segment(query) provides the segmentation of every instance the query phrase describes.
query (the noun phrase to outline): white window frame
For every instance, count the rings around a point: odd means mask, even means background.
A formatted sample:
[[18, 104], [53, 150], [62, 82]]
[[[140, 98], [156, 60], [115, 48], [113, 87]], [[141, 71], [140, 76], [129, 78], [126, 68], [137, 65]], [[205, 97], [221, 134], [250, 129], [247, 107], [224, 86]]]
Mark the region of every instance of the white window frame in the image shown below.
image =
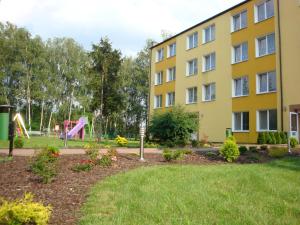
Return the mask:
[[[186, 91], [186, 104], [196, 104], [198, 100], [198, 91], [197, 87], [189, 87], [191, 88], [187, 88]], [[192, 102], [188, 101], [190, 100], [189, 97], [189, 90], [193, 90], [193, 100]], [[196, 94], [196, 100], [195, 97], [195, 92]]]
[[[175, 80], [176, 78], [176, 67], [170, 67], [172, 68], [168, 68], [167, 71], [167, 75], [166, 82], [170, 82]], [[173, 79], [170, 79], [171, 78]]]
[[[269, 55], [275, 54], [276, 52], [276, 37], [275, 32], [273, 32], [262, 36], [260, 36], [255, 39], [256, 49], [256, 56], [257, 58], [262, 57]], [[261, 55], [259, 55], [259, 39], [263, 39], [264, 37], [266, 40], [266, 53]], [[269, 52], [268, 39], [269, 35], [270, 36], [273, 35], [274, 35], [274, 52]]]
[[[256, 113], [256, 128], [257, 132], [263, 132], [267, 131], [274, 132], [278, 131], [278, 121], [276, 117], [276, 120], [277, 130], [270, 130], [270, 115], [269, 117], [270, 111], [275, 110], [276, 110], [277, 114], [277, 118], [278, 117], [278, 113], [277, 109], [263, 109], [261, 110], [257, 110]], [[260, 123], [259, 125], [260, 119], [260, 112], [262, 112], [263, 111], [267, 111], [267, 129], [260, 129]]]
[[[202, 72], [206, 72], [210, 71], [215, 70], [216, 66], [216, 54], [217, 53], [214, 52], [210, 53], [206, 55], [203, 56], [202, 63], [203, 61], [202, 66]], [[210, 69], [209, 67], [206, 71], [206, 57], [209, 57], [210, 65]], [[213, 55], [215, 58], [215, 64], [213, 68], [212, 66], [212, 59]]]
[[[262, 94], [273, 93], [277, 92], [277, 75], [275, 69], [274, 71], [270, 71], [262, 73], [257, 74], [256, 77], [256, 94]], [[266, 74], [267, 76], [267, 91], [263, 92], [260, 92], [260, 81], [259, 77], [262, 75], [263, 75]], [[269, 90], [269, 75], [270, 73], [274, 73], [275, 75], [276, 83], [275, 81], [276, 85], [276, 90], [272, 91]]]
[[[154, 109], [162, 108], [162, 104], [163, 98], [162, 100], [162, 95], [155, 95], [154, 98]], [[160, 106], [157, 106], [157, 99], [160, 98]]]
[[[175, 105], [175, 92], [168, 92], [166, 95], [166, 100], [165, 105], [166, 107], [170, 107]], [[172, 103], [174, 104], [169, 104], [169, 95], [172, 94], [173, 96], [173, 102]]]
[[[202, 85], [202, 101], [205, 102], [209, 102], [214, 101], [216, 100], [216, 83], [208, 83], [210, 84], [206, 84]], [[209, 99], [205, 99], [206, 94], [205, 89], [206, 91], [206, 86], [209, 86], [210, 92], [210, 94]], [[215, 94], [214, 92], [215, 97], [213, 100], [212, 95], [212, 85], [214, 85], [215, 87]]]
[[[216, 38], [216, 28], [215, 24], [212, 24], [208, 26], [204, 28], [203, 27], [202, 34], [202, 44], [204, 44], [214, 41]], [[209, 30], [210, 32], [209, 40], [206, 40], [206, 30]], [[212, 29], [214, 26], [214, 36], [212, 36]]]
[[157, 50], [156, 55], [156, 62], [158, 62], [163, 61], [164, 57], [164, 48], [161, 48]]
[[[265, 1], [258, 3], [260, 4], [255, 4], [254, 9], [254, 15], [255, 23], [258, 23], [266, 20], [270, 18], [274, 17], [275, 11], [275, 7], [274, 0], [265, 0]], [[267, 16], [267, 7], [265, 6], [267, 6], [266, 2], [268, 1], [273, 1], [274, 13], [272, 16], [268, 17]], [[261, 6], [259, 5], [264, 5], [264, 19], [260, 20], [258, 20], [258, 6]]]
[[[154, 82], [155, 86], [160, 85], [163, 83], [163, 71], [158, 71], [160, 72], [155, 73], [155, 78]], [[158, 82], [159, 78], [158, 80], [159, 75], [161, 77], [160, 82]]]
[[[188, 35], [186, 40], [188, 41], [186, 41], [187, 47], [186, 45], [186, 50], [192, 49], [198, 47], [199, 40], [198, 33], [197, 31], [193, 33], [189, 35]], [[190, 37], [192, 37], [193, 43], [191, 47], [190, 46]]]
[[[233, 98], [244, 97], [249, 96], [249, 90], [250, 92], [249, 85], [249, 76], [245, 75], [247, 76], [243, 76], [235, 78], [232, 81], [232, 96]], [[241, 88], [242, 92], [241, 95], [236, 95], [235, 92], [236, 94], [235, 87], [236, 87], [235, 82], [237, 80], [241, 80]], [[247, 78], [248, 82], [248, 94], [244, 94], [243, 92], [244, 80], [243, 78]]]
[[[233, 46], [232, 49], [232, 64], [235, 64], [243, 62], [248, 61], [249, 57], [249, 47], [248, 42], [244, 42]], [[242, 47], [245, 43], [247, 46], [247, 58], [245, 59], [243, 59], [243, 47]], [[235, 49], [237, 48], [240, 47], [240, 59], [239, 61], [235, 61], [236, 57], [236, 54]]]
[[[198, 74], [198, 59], [196, 58], [194, 58], [192, 59], [188, 61], [187, 60], [186, 67], [186, 76], [193, 76]], [[192, 61], [193, 63], [193, 73], [190, 73], [190, 72], [189, 68], [190, 69], [189, 65]]]
[[[173, 43], [169, 45], [168, 44], [167, 52], [167, 56], [168, 58], [172, 57], [176, 55], [176, 42]], [[174, 52], [172, 52], [172, 47], [173, 45]]]
[[[248, 11], [246, 10], [244, 10], [236, 14], [232, 15], [231, 20], [231, 32], [235, 32], [241, 30], [245, 28], [247, 28], [248, 24]], [[237, 17], [235, 16], [239, 16], [239, 20], [240, 28], [235, 30], [234, 27], [234, 17]], [[246, 13], [246, 23], [244, 27], [242, 25], [242, 14], [245, 13]]]
[[[244, 112], [233, 112], [232, 115], [232, 131], [235, 132], [240, 133], [245, 132], [249, 132], [250, 126], [250, 112], [246, 111], [242, 111]], [[241, 130], [236, 130], [235, 127], [235, 114], [237, 114], [237, 113], [241, 114]], [[244, 127], [243, 125], [243, 121], [244, 113], [248, 113], [248, 120], [249, 118], [248, 124], [249, 128], [248, 130], [244, 130], [243, 127]]]

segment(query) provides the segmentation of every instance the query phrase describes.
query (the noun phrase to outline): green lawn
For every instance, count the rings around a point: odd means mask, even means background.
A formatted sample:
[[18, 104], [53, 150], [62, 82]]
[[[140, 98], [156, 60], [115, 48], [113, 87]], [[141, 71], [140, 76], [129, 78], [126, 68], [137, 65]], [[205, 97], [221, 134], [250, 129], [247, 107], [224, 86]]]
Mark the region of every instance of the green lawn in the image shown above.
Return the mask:
[[[24, 148], [41, 148], [46, 146], [49, 145], [61, 148], [65, 147], [64, 146], [64, 140], [62, 140], [56, 137], [35, 136], [34, 136], [29, 139], [25, 139], [24, 138], [25, 142]], [[71, 148], [82, 148], [85, 144], [90, 142], [90, 138], [86, 138], [84, 141], [80, 140], [68, 140], [68, 147]], [[101, 144], [103, 146], [108, 145], [113, 146], [117, 146], [115, 141], [113, 140], [105, 140], [107, 141], [102, 141]], [[139, 147], [139, 142], [137, 141], [129, 141], [128, 145], [127, 147], [131, 148], [135, 148]], [[7, 141], [1, 141], [0, 139], [0, 148], [8, 148], [9, 142]]]
[[84, 225], [100, 224], [111, 225], [147, 225], [192, 224], [196, 225], [203, 224], [226, 224], [230, 225], [239, 224], [264, 224], [268, 225], [299, 224], [300, 218], [300, 158], [286, 158], [266, 164], [231, 165], [183, 166], [178, 165], [160, 166], [140, 168], [129, 172], [116, 175], [108, 178], [94, 186], [90, 192], [86, 203], [82, 209], [82, 217], [79, 224]]

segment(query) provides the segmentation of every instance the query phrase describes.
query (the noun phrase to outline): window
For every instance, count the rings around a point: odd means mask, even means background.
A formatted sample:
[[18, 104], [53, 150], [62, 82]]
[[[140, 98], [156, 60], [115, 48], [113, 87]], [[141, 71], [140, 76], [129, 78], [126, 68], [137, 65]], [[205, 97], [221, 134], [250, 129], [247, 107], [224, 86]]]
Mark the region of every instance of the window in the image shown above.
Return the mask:
[[187, 76], [196, 75], [198, 72], [198, 61], [197, 59], [193, 59], [187, 62], [187, 70], [186, 72]]
[[249, 94], [249, 87], [248, 76], [244, 76], [233, 80], [233, 97], [248, 96]]
[[162, 84], [163, 80], [163, 72], [161, 71], [157, 73], [156, 72], [155, 79], [155, 85], [159, 85]]
[[203, 101], [212, 101], [216, 99], [216, 92], [215, 83], [210, 83], [212, 84], [203, 85]]
[[232, 61], [233, 63], [237, 63], [242, 62], [248, 60], [248, 44], [249, 43], [245, 42], [244, 43], [237, 45], [233, 47], [233, 54]]
[[233, 32], [247, 27], [247, 11], [244, 11], [240, 13], [233, 16], [232, 19], [232, 30]]
[[186, 104], [190, 104], [197, 103], [197, 87], [192, 87], [194, 88], [188, 88], [186, 92]]
[[175, 80], [176, 76], [176, 67], [171, 67], [173, 68], [168, 68], [167, 73], [167, 82], [169, 82]]
[[273, 33], [256, 39], [256, 56], [258, 57], [274, 53], [275, 51], [275, 34]]
[[216, 55], [215, 53], [211, 53], [203, 57], [203, 72], [204, 72], [208, 71], [213, 70], [215, 69], [216, 59]]
[[164, 57], [164, 49], [162, 48], [158, 50], [157, 51], [156, 62], [162, 61]]
[[173, 106], [175, 103], [175, 92], [169, 92], [171, 93], [167, 93], [166, 96], [166, 107]]
[[203, 30], [203, 44], [208, 43], [206, 42], [211, 42], [211, 41], [215, 40], [215, 26], [214, 24], [209, 26]]
[[258, 74], [257, 79], [257, 93], [259, 94], [264, 93], [275, 92], [276, 90], [276, 72], [274, 71], [270, 72], [268, 72], [260, 74]]
[[277, 129], [277, 110], [275, 109], [273, 110], [262, 110], [257, 112], [258, 119], [257, 121], [258, 131], [276, 131]]
[[154, 97], [154, 108], [161, 108], [162, 106], [162, 95], [158, 95]]
[[249, 131], [249, 112], [236, 112], [234, 113], [233, 114], [233, 131]]
[[196, 32], [192, 34], [187, 37], [187, 49], [189, 49], [196, 48], [198, 45], [198, 32]]
[[268, 0], [258, 5], [256, 5], [255, 10], [255, 22], [259, 22], [265, 20], [274, 16], [274, 1], [272, 0]]
[[171, 57], [176, 55], [176, 43], [174, 43], [168, 46], [168, 57]]

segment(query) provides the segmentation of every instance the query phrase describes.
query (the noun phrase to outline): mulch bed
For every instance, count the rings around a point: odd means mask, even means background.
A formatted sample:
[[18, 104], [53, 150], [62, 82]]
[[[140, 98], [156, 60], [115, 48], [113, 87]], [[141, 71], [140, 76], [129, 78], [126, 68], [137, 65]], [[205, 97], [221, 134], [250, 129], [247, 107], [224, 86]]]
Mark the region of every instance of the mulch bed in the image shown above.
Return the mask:
[[[83, 159], [87, 159], [85, 155], [68, 155], [60, 156], [58, 174], [54, 181], [48, 184], [40, 183], [34, 175], [27, 169], [30, 161], [30, 157], [20, 157], [15, 156], [11, 162], [0, 163], [0, 197], [6, 199], [11, 200], [23, 197], [25, 192], [30, 192], [34, 194], [36, 201], [40, 201], [47, 205], [50, 204], [53, 208], [53, 212], [51, 217], [50, 224], [67, 225], [76, 224], [80, 215], [80, 209], [86, 198], [89, 190], [96, 182], [114, 174], [127, 171], [131, 169], [143, 166], [160, 165], [170, 165], [165, 162], [160, 154], [145, 154], [146, 162], [140, 162], [138, 156], [133, 154], [118, 156], [118, 161], [114, 163], [111, 167], [105, 168], [98, 166], [87, 172], [76, 173], [71, 170], [72, 167]], [[194, 154], [186, 156], [183, 160], [172, 162], [172, 164], [211, 164], [224, 163], [224, 161], [219, 159], [207, 158], [201, 155]]]

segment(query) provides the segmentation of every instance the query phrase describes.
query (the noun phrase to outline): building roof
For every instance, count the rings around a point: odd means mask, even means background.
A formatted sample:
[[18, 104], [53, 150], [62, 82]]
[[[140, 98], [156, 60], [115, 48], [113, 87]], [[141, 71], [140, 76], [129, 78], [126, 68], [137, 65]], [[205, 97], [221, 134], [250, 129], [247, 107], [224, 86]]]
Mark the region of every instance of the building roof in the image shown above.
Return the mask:
[[190, 30], [194, 29], [194, 28], [203, 24], [209, 21], [226, 13], [246, 3], [252, 0], [245, 0], [240, 3], [217, 14], [193, 26], [188, 28], [177, 34], [167, 39], [152, 46], [150, 49], [152, 49], [172, 39]]

